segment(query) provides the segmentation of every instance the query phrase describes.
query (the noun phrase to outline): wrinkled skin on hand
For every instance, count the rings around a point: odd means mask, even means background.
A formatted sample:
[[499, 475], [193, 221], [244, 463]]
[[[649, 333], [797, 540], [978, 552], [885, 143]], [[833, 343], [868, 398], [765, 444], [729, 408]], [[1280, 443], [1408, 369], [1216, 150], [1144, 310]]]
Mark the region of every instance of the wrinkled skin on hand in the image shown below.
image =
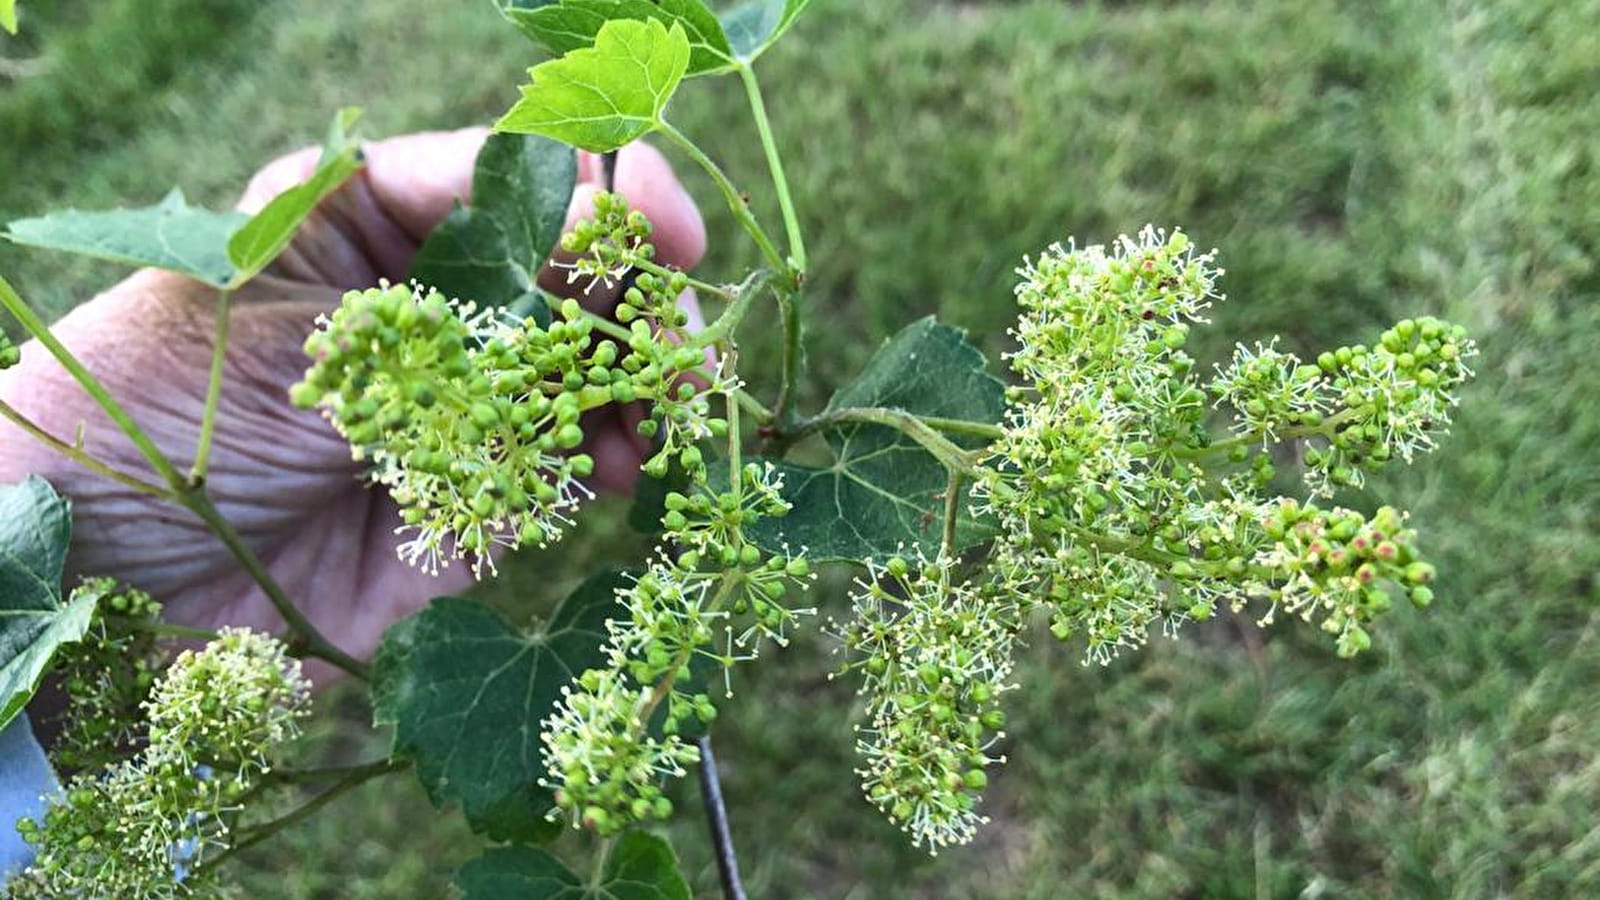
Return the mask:
[[[286, 392], [308, 367], [301, 347], [317, 315], [333, 309], [343, 291], [373, 286], [381, 278], [402, 281], [415, 250], [458, 198], [468, 203], [473, 163], [486, 131], [472, 130], [402, 136], [366, 147], [367, 166], [318, 209], [282, 257], [234, 297], [223, 390], [208, 478], [210, 495], [293, 600], [330, 639], [357, 657], [369, 656], [387, 626], [435, 596], [465, 589], [472, 576], [460, 560], [434, 578], [404, 564], [396, 556], [397, 509], [383, 491], [365, 486], [347, 445], [318, 414], [293, 409]], [[79, 574], [111, 575], [148, 591], [165, 604], [170, 620], [207, 628], [239, 624], [281, 632], [282, 623], [263, 593], [210, 532], [187, 510], [94, 475], [0, 420], [0, 484], [39, 474], [73, 501], [74, 539], [68, 562], [69, 587]], [[186, 472], [192, 461], [208, 378], [216, 304], [215, 290], [169, 273], [144, 269], [61, 319], [53, 331], [105, 385], [178, 467]], [[129, 441], [44, 349], [29, 341], [19, 366], [0, 375], [0, 398], [68, 442], [81, 430], [84, 450], [115, 468], [160, 482]], [[687, 269], [703, 255], [705, 238], [700, 215], [663, 158], [649, 147], [634, 144], [619, 157], [615, 188], [653, 220], [659, 259]], [[634, 430], [639, 411], [607, 409], [586, 423], [598, 490], [628, 490], [645, 448]], [[239, 205], [251, 213], [310, 173], [318, 153], [309, 149], [274, 161], [255, 176]], [[589, 214], [600, 171], [598, 158], [584, 156], [568, 222]], [[561, 273], [546, 269], [540, 281], [553, 290], [566, 288]], [[616, 301], [597, 292], [581, 299], [600, 310]], [[693, 296], [684, 296], [693, 323], [700, 320]]]

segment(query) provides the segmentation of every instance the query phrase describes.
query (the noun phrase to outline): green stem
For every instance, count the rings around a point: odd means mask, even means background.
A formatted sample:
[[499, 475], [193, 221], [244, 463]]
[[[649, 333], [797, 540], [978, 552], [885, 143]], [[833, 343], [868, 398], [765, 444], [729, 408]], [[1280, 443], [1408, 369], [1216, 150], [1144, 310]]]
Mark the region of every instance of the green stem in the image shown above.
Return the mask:
[[770, 275], [766, 270], [755, 272], [733, 290], [729, 304], [718, 318], [695, 337], [694, 346], [704, 347], [730, 339], [744, 319]]
[[755, 417], [760, 424], [768, 424], [774, 421], [775, 417], [773, 411], [760, 402], [757, 398], [742, 389], [737, 389], [732, 392], [733, 396], [744, 409]]
[[590, 322], [598, 330], [612, 338], [623, 342], [624, 346], [632, 339], [632, 334], [628, 329], [609, 317], [596, 313], [585, 308], [582, 312], [583, 318]]
[[984, 439], [990, 441], [998, 440], [1004, 436], [1004, 430], [1000, 425], [968, 420], [929, 416], [919, 416], [921, 423], [941, 432]]
[[828, 426], [851, 422], [883, 425], [900, 431], [918, 442], [948, 468], [965, 472], [971, 470], [973, 463], [972, 454], [943, 436], [920, 417], [902, 410], [876, 407], [846, 407], [831, 410], [805, 421], [792, 430], [789, 436], [791, 441]]
[[687, 284], [699, 294], [708, 295], [722, 299], [726, 301], [729, 297], [729, 292], [727, 288], [689, 276], [681, 270], [675, 269], [645, 260], [633, 260], [632, 267], [664, 279], [669, 279], [677, 275], [684, 275], [687, 279]]
[[696, 145], [669, 123], [660, 119], [657, 129], [708, 173], [723, 195], [733, 215], [750, 235], [775, 271], [788, 271], [789, 267], [766, 232], [755, 218], [744, 197], [717, 165]]
[[0, 401], [0, 417], [4, 417], [22, 430], [69, 459], [102, 476], [138, 491], [163, 500], [176, 500], [175, 495], [166, 489], [116, 469], [94, 458], [79, 447], [62, 440], [49, 433], [7, 403]]
[[780, 156], [772, 132], [757, 78], [753, 69], [747, 65], [741, 65], [738, 70], [744, 85], [770, 171], [783, 217], [793, 266], [802, 276], [807, 268], [807, 260], [803, 237]]
[[354, 676], [364, 680], [369, 677], [368, 667], [329, 642], [288, 598], [257, 556], [244, 542], [232, 525], [223, 517], [203, 490], [191, 490], [180, 493], [180, 503], [200, 517], [226, 546], [238, 562], [252, 577], [287, 624], [292, 634], [290, 646], [297, 654], [321, 659]]
[[[1358, 414], [1356, 410], [1347, 409], [1327, 417], [1317, 425], [1292, 426], [1278, 430], [1273, 437], [1273, 442], [1282, 443], [1298, 439], [1320, 437], [1331, 440], [1339, 426], [1355, 418]], [[1256, 431], [1213, 442], [1205, 447], [1191, 448], [1172, 447], [1169, 451], [1174, 457], [1186, 459], [1203, 459], [1226, 453], [1238, 447], [1247, 447], [1259, 444], [1268, 437], [1262, 432]]]
[[[742, 439], [740, 423], [740, 405], [736, 398], [728, 397], [725, 405], [728, 425], [728, 454], [730, 491], [736, 495], [741, 491], [742, 464]], [[729, 369], [736, 372], [737, 358], [737, 351], [730, 348], [727, 352]]]
[[330, 788], [291, 812], [280, 817], [241, 831], [237, 839], [230, 847], [200, 865], [196, 872], [210, 871], [233, 856], [303, 820], [339, 796], [372, 779], [396, 772], [406, 767], [407, 763], [387, 759], [373, 763], [350, 768], [348, 774]]
[[86, 392], [129, 439], [160, 476], [176, 490], [188, 483], [154, 443], [103, 386], [56, 338], [45, 324], [22, 300], [4, 278], [0, 276], [0, 303], [74, 377]]
[[299, 785], [342, 779], [361, 773], [370, 773], [372, 770], [386, 766], [406, 767], [410, 763], [391, 759], [356, 764], [295, 769], [272, 769], [262, 780], [272, 786]]
[[230, 322], [231, 290], [223, 289], [218, 292], [214, 345], [204, 408], [194, 459], [189, 478], [191, 484], [198, 485], [205, 483], [213, 440], [216, 416], [219, 405], [224, 376], [225, 355], [228, 342]]
[[794, 400], [797, 390], [803, 356], [802, 338], [802, 324], [798, 305], [790, 294], [779, 292], [780, 315], [783, 332], [779, 393], [777, 404], [777, 420], [781, 428], [788, 429], [793, 426], [795, 417]]
[[960, 503], [960, 490], [964, 474], [962, 470], [951, 468], [949, 474], [945, 498], [942, 544], [942, 556], [948, 559], [953, 558]]
[[0, 276], [0, 303], [50, 352], [129, 439], [169, 487], [172, 500], [197, 515], [224, 544], [237, 561], [254, 579], [286, 622], [292, 633], [291, 645], [307, 655], [322, 659], [353, 675], [366, 678], [366, 667], [329, 642], [290, 601], [259, 559], [218, 511], [205, 491], [203, 484], [192, 483], [179, 471], [109, 392], [55, 336], [40, 318], [19, 297], [4, 278]]

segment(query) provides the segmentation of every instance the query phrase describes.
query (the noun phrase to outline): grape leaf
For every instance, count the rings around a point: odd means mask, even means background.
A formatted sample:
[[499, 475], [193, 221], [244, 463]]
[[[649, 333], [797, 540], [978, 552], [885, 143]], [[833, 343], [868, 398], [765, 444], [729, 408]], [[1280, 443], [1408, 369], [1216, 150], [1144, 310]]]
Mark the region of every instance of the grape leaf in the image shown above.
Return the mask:
[[670, 30], [659, 20], [642, 21], [623, 19], [607, 21], [597, 33], [593, 46], [575, 50], [530, 69], [531, 84], [523, 87], [521, 100], [495, 124], [496, 131], [545, 135], [596, 153], [615, 150], [660, 126], [661, 114], [687, 69], [691, 49], [684, 28], [675, 22]]
[[227, 286], [236, 272], [228, 254], [229, 237], [249, 218], [244, 214], [232, 211], [220, 213], [188, 205], [180, 189], [174, 189], [159, 203], [149, 207], [88, 212], [69, 209], [9, 223], [5, 237], [18, 244], [65, 251], [137, 266], [153, 266], [184, 274], [218, 288]]
[[232, 278], [234, 287], [257, 274], [283, 252], [300, 226], [322, 200], [346, 181], [362, 164], [359, 143], [349, 135], [349, 129], [360, 116], [360, 109], [351, 107], [340, 110], [330, 126], [321, 157], [312, 174], [303, 182], [282, 192], [232, 234], [227, 243], [228, 258], [237, 271]]
[[[812, 558], [854, 560], [894, 553], [901, 544], [937, 547], [942, 531], [943, 495], [948, 485], [947, 469], [918, 443], [898, 430], [875, 424], [845, 423], [822, 432], [836, 459], [832, 467], [812, 468], [784, 462], [775, 463], [785, 479], [783, 495], [794, 507], [786, 517], [760, 520], [746, 534], [769, 552], [779, 552], [786, 542], [794, 548], [805, 547]], [[930, 317], [912, 324], [889, 340], [872, 358], [857, 379], [833, 395], [828, 410], [856, 407], [885, 407], [923, 415], [990, 423], [999, 422], [1005, 409], [1004, 384], [985, 371], [985, 356], [965, 341], [963, 331], [938, 323]], [[964, 548], [993, 536], [993, 527], [964, 511], [958, 519], [957, 545]], [[963, 445], [977, 446], [968, 438]]]
[[547, 900], [689, 900], [691, 895], [670, 846], [663, 839], [643, 832], [631, 831], [623, 834], [611, 849], [598, 882], [588, 883], [551, 854], [537, 848], [523, 847], [496, 848], [465, 864], [454, 881], [464, 900], [502, 900], [506, 898], [541, 898]]
[[532, 841], [548, 839], [560, 826], [544, 820], [544, 813], [555, 805], [551, 793], [536, 782], [546, 773], [541, 757], [540, 725], [556, 704], [562, 687], [586, 669], [601, 663], [606, 620], [616, 609], [614, 590], [623, 580], [616, 571], [593, 575], [560, 605], [544, 628], [530, 634], [519, 630], [489, 605], [446, 596], [388, 629], [374, 660], [372, 690], [375, 723], [394, 725], [394, 755], [414, 759], [418, 776], [435, 805], [460, 804], [471, 827], [497, 840]]
[[750, 0], [720, 15], [720, 22], [736, 59], [745, 64], [754, 61], [784, 34], [809, 4], [811, 0]]
[[0, 486], [0, 730], [4, 729], [32, 696], [58, 647], [78, 641], [88, 629], [96, 600], [91, 594], [63, 603], [61, 579], [71, 531], [70, 504], [40, 478], [30, 477], [19, 484]]
[[271, 262], [284, 248], [311, 210], [360, 166], [359, 148], [346, 132], [360, 111], [346, 108], [335, 118], [316, 171], [304, 182], [283, 192], [253, 217], [237, 211], [217, 212], [188, 205], [180, 189], [174, 189], [159, 203], [149, 207], [90, 212], [67, 210], [9, 223], [5, 236], [15, 243], [70, 252], [137, 266], [151, 266], [183, 274], [220, 289], [236, 288]]
[[451, 297], [474, 300], [481, 306], [506, 306], [534, 291], [538, 272], [559, 239], [577, 175], [576, 153], [563, 143], [532, 135], [495, 134], [489, 137], [478, 154], [474, 170], [471, 207], [458, 206], [428, 237], [411, 266], [410, 277]]
[[18, 24], [16, 6], [17, 0], [0, 0], [0, 27], [9, 33], [15, 35], [18, 30]]
[[689, 41], [690, 57], [686, 75], [691, 76], [727, 71], [736, 61], [721, 22], [700, 0], [560, 0], [530, 6], [514, 4], [503, 9], [507, 18], [537, 44], [558, 55], [592, 45], [599, 30], [611, 19], [658, 20], [669, 26], [675, 23], [682, 26]]

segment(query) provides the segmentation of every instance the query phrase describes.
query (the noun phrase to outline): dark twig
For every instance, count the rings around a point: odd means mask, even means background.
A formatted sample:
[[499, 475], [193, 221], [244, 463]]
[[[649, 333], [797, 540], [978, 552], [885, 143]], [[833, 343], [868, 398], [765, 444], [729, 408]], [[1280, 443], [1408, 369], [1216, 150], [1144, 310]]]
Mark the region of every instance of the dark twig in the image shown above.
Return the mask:
[[702, 736], [697, 741], [700, 756], [699, 767], [701, 792], [708, 820], [724, 897], [728, 900], [745, 900], [745, 894], [741, 883], [737, 858], [721, 790], [720, 779], [709, 736]]

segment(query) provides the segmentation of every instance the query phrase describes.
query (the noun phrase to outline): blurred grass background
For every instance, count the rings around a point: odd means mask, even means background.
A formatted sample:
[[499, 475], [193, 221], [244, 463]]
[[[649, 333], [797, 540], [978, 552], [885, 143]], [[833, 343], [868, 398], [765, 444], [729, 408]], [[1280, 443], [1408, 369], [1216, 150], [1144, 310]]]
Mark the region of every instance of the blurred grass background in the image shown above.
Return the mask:
[[[1464, 322], [1485, 349], [1450, 441], [1414, 471], [1396, 471], [1368, 491], [1412, 509], [1443, 574], [1433, 609], [1395, 614], [1365, 659], [1340, 663], [1318, 635], [1223, 621], [1099, 668], [1041, 635], [1018, 675], [1007, 766], [993, 779], [985, 809], [996, 819], [973, 846], [932, 858], [914, 851], [861, 800], [853, 777], [850, 686], [829, 681], [830, 645], [814, 634], [741, 676], [716, 732], [733, 819], [752, 897], [1543, 897], [1600, 895], [1600, 642], [1596, 641], [1600, 508], [1600, 3], [1595, 0], [1160, 0], [1093, 3], [820, 0], [761, 68], [811, 244], [812, 403], [858, 367], [883, 335], [931, 311], [1002, 350], [1013, 268], [1022, 255], [1070, 235], [1099, 241], [1149, 222], [1184, 225], [1201, 244], [1221, 247], [1229, 294], [1203, 349], [1282, 333], [1298, 352], [1367, 339], [1397, 316], [1428, 312]], [[60, 207], [151, 203], [175, 182], [200, 201], [228, 205], [253, 168], [274, 154], [314, 141], [335, 107], [364, 105], [368, 135], [484, 122], [508, 105], [531, 51], [487, 3], [331, 0], [25, 0], [23, 36], [0, 41], [0, 220]], [[250, 856], [240, 870], [247, 897], [434, 898], [477, 845], [456, 816], [437, 817], [408, 778], [368, 787]], [[765, 172], [736, 85], [695, 82], [674, 103], [673, 118], [759, 196]], [[116, 269], [0, 246], [0, 270], [53, 315], [117, 277]], [[604, 503], [562, 550], [517, 561], [544, 588], [572, 585], [591, 562], [629, 557], [643, 542], [618, 539], [624, 509]], [[358, 692], [328, 696], [313, 742], [332, 758], [376, 753]], [[752, 260], [705, 182], [688, 173], [713, 226], [712, 277], [734, 277]], [[700, 891], [715, 884], [701, 822], [689, 814], [670, 835]], [[530, 616], [560, 596], [515, 597], [501, 588], [488, 598]], [[842, 609], [838, 577], [821, 583], [823, 613]]]

